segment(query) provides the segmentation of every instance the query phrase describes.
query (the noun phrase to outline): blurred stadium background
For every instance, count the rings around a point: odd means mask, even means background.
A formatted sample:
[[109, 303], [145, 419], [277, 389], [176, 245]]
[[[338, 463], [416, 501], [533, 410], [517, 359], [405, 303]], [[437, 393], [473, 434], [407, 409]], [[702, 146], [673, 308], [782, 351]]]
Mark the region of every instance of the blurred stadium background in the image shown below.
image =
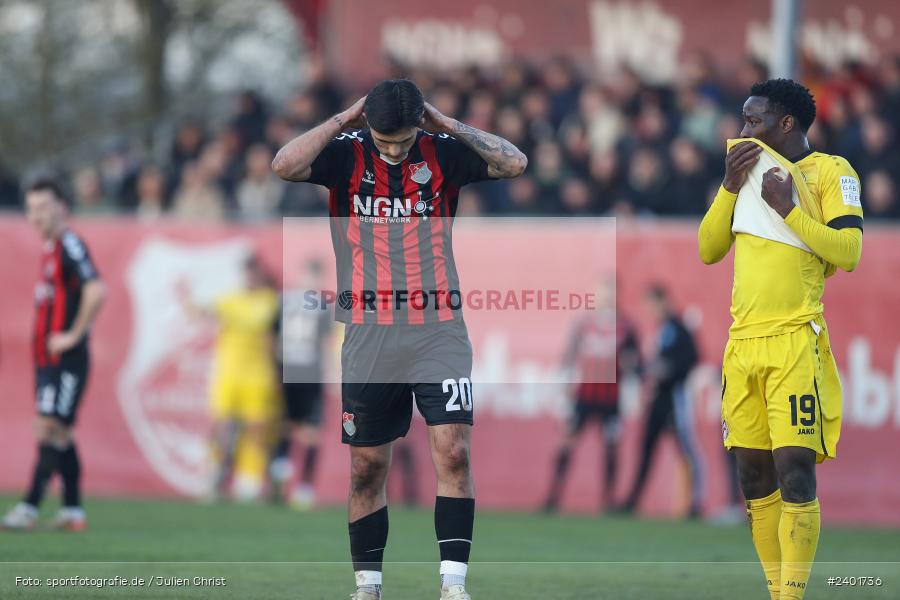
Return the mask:
[[[826, 313], [844, 385], [844, 425], [839, 459], [818, 471], [825, 530], [819, 557], [825, 561], [900, 561], [900, 258], [900, 6], [889, 0], [728, 3], [694, 0], [559, 0], [553, 3], [463, 0], [450, 3], [334, 0], [2, 0], [0, 9], [0, 156], [0, 281], [0, 488], [10, 504], [25, 484], [33, 461], [31, 346], [32, 294], [41, 242], [21, 216], [22, 188], [36, 174], [53, 173], [66, 183], [74, 202], [74, 228], [85, 238], [111, 292], [92, 335], [93, 371], [76, 430], [83, 458], [91, 528], [81, 542], [46, 534], [0, 539], [4, 597], [37, 597], [10, 590], [11, 561], [346, 561], [344, 524], [339, 507], [297, 516], [266, 507], [222, 506], [203, 508], [171, 501], [199, 496], [208, 426], [207, 387], [215, 328], [186, 321], [176, 296], [185, 281], [196, 298], [208, 300], [234, 285], [244, 252], [255, 249], [286, 286], [295, 282], [302, 261], [315, 256], [333, 266], [325, 222], [328, 198], [323, 187], [283, 184], [269, 170], [274, 152], [288, 140], [349, 105], [378, 80], [391, 76], [411, 77], [440, 111], [510, 139], [531, 158], [525, 177], [470, 187], [460, 195], [460, 215], [505, 227], [504, 256], [526, 256], [542, 238], [523, 217], [538, 217], [548, 233], [544, 269], [587, 246], [589, 231], [573, 224], [586, 217], [616, 217], [616, 260], [621, 309], [636, 323], [645, 352], [653, 346], [653, 322], [641, 299], [649, 284], [664, 284], [697, 337], [702, 360], [689, 379], [695, 427], [705, 466], [703, 516], [714, 522], [740, 502], [720, 439], [720, 361], [729, 322], [730, 262], [706, 269], [696, 256], [696, 228], [724, 173], [724, 141], [740, 132], [740, 108], [751, 84], [774, 73], [798, 76], [817, 96], [818, 117], [809, 137], [813, 148], [846, 157], [861, 175], [866, 226], [863, 260], [854, 274], [839, 273], [827, 284]], [[594, 518], [600, 498], [601, 444], [597, 435], [584, 436], [561, 505], [569, 518], [507, 514], [538, 510], [549, 485], [555, 448], [564, 429], [568, 402], [558, 385], [528, 383], [519, 347], [544, 370], [558, 363], [568, 332], [550, 328], [524, 333], [501, 323], [475, 343], [476, 371], [504, 374], [477, 391], [474, 465], [480, 507], [491, 510], [476, 525], [475, 561], [747, 561], [748, 599], [763, 591], [746, 531], [699, 523], [669, 524]], [[400, 511], [387, 560], [436, 560], [428, 524], [433, 484], [423, 423], [410, 432], [421, 510]], [[652, 518], [681, 518], [687, 510], [689, 484], [673, 439], [666, 439], [638, 511]], [[339, 443], [339, 388], [331, 385], [326, 403], [317, 494], [323, 506], [340, 507], [347, 492], [347, 452]], [[633, 479], [645, 406], [638, 381], [628, 380], [623, 393], [624, 432], [617, 495], [621, 499]], [[495, 266], [478, 260], [479, 247], [459, 250], [463, 281], [489, 279]], [[651, 598], [623, 582], [614, 597]], [[538, 530], [547, 547], [532, 548], [523, 533]], [[572, 574], [571, 597], [594, 576]], [[676, 596], [681, 573], [659, 573]], [[899, 597], [897, 576], [892, 589], [854, 597]], [[421, 532], [420, 540], [399, 531], [404, 522]], [[330, 588], [311, 586], [308, 597], [326, 597]], [[563, 274], [574, 286], [585, 274], [569, 269]], [[508, 270], [535, 268], [511, 259]], [[303, 586], [296, 573], [278, 580]], [[245, 582], [265, 579], [247, 568]], [[720, 597], [713, 590], [683, 597]]]

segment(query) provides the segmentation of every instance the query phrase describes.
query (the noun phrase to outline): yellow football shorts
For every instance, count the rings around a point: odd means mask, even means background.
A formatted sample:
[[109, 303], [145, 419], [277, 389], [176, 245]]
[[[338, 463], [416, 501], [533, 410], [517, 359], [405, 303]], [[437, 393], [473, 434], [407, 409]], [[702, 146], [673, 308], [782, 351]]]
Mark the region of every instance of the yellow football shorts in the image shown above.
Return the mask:
[[724, 444], [729, 450], [734, 447], [771, 450], [789, 446], [810, 448], [816, 452], [818, 462], [835, 458], [841, 425], [842, 393], [838, 371], [834, 360], [824, 319], [820, 315], [813, 323], [786, 334], [766, 337], [729, 340], [725, 350], [722, 378], [722, 424]]
[[219, 376], [212, 382], [211, 393], [211, 407], [214, 418], [221, 420], [237, 420], [249, 423], [259, 423], [268, 422], [276, 418], [280, 409], [277, 386], [274, 377], [249, 377]]

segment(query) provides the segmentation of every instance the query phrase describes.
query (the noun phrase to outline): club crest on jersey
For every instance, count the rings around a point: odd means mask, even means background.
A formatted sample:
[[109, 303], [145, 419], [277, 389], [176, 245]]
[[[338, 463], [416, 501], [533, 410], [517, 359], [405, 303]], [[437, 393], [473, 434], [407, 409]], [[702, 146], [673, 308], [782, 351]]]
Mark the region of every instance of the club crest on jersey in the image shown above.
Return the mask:
[[425, 161], [420, 162], [409, 165], [410, 173], [410, 177], [415, 183], [424, 184], [428, 182], [432, 176], [432, 172]]
[[354, 421], [354, 413], [342, 412], [342, 424], [343, 428], [347, 435], [352, 437], [356, 432], [356, 427]]

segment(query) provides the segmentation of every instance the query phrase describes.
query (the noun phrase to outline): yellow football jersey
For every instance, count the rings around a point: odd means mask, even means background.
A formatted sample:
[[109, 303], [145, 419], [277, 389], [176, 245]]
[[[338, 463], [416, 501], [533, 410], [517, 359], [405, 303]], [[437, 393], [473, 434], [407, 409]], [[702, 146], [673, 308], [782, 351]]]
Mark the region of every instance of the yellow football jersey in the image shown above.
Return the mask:
[[[826, 267], [825, 262], [816, 255], [793, 246], [744, 233], [737, 233], [735, 237], [734, 280], [731, 311], [733, 322], [729, 335], [733, 340], [784, 334], [803, 326], [823, 313], [822, 299]], [[825, 224], [837, 228], [862, 226], [862, 214], [859, 177], [846, 160], [841, 157], [817, 152], [812, 152], [794, 163], [802, 174], [806, 186], [820, 204]]]
[[221, 377], [240, 377], [269, 378], [274, 377], [273, 354], [273, 328], [279, 308], [279, 300], [277, 292], [271, 289], [262, 288], [253, 290], [245, 290], [224, 296], [214, 305], [214, 312], [218, 319], [220, 328], [215, 351], [217, 375]]

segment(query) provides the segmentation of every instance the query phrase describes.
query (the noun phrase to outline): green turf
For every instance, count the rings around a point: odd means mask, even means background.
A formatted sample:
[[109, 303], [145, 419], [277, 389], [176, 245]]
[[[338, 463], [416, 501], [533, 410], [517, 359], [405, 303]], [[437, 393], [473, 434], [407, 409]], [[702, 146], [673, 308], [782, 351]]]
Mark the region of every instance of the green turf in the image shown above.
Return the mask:
[[[91, 530], [77, 534], [50, 532], [0, 533], [0, 599], [85, 598], [345, 599], [352, 589], [344, 510], [335, 507], [301, 515], [281, 507], [220, 505], [204, 506], [181, 502], [134, 500], [92, 500], [87, 503]], [[669, 521], [580, 517], [551, 517], [512, 513], [479, 512], [468, 585], [475, 600], [515, 598], [582, 600], [593, 598], [764, 600], [767, 596], [746, 528]], [[807, 598], [900, 599], [900, 531], [826, 527]], [[386, 554], [385, 599], [437, 599], [437, 553], [430, 511], [392, 508], [390, 540]], [[116, 577], [144, 579], [144, 587], [69, 587], [50, 589], [49, 577]], [[881, 576], [881, 588], [828, 588], [827, 576]], [[227, 586], [163, 587], [155, 577], [224, 578]], [[16, 577], [36, 577], [45, 582], [41, 587], [16, 586]], [[3, 508], [13, 503], [13, 498], [0, 497]], [[55, 507], [49, 504], [43, 512], [47, 517]]]

